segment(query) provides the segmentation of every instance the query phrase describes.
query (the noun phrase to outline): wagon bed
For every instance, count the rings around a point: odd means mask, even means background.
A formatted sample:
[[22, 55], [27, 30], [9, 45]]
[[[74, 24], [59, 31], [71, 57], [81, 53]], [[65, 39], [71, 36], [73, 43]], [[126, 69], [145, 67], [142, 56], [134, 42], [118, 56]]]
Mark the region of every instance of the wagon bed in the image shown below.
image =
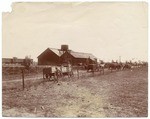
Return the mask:
[[44, 68], [43, 71], [43, 78], [45, 78], [46, 76], [46, 78], [50, 77], [51, 78], [53, 76], [58, 76], [57, 72], [58, 73], [61, 73], [63, 75], [70, 75], [71, 77], [72, 73], [73, 75], [72, 68], [71, 66], [53, 66], [55, 67]]

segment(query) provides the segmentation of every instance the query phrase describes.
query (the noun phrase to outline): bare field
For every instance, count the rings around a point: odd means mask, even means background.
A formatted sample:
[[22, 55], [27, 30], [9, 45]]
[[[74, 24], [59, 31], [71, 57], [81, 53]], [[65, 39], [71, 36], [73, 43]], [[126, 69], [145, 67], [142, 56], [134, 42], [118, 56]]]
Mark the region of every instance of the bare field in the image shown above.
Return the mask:
[[50, 81], [43, 82], [42, 78], [38, 80], [33, 80], [33, 82], [26, 82], [26, 84], [31, 83], [24, 91], [19, 88], [12, 88], [6, 89], [12, 85], [17, 86], [21, 83], [16, 81], [9, 83], [3, 81], [2, 102], [2, 106], [3, 116], [24, 117], [147, 117], [148, 115], [148, 67], [142, 67], [140, 68], [136, 68], [131, 71], [131, 70], [120, 71], [97, 76], [93, 77], [83, 77], [79, 79], [75, 78], [65, 78], [57, 83]]

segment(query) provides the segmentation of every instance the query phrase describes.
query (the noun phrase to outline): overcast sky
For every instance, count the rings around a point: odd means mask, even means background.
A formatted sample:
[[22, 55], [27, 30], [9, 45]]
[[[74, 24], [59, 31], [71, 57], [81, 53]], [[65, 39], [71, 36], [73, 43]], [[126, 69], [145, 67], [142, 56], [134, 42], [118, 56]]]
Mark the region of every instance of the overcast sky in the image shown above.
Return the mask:
[[148, 26], [147, 22], [148, 16], [147, 9], [148, 5], [143, 2], [136, 3], [132, 2], [128, 3], [93, 3], [87, 3], [12, 3], [12, 12], [3, 13], [2, 25], [2, 41], [3, 49], [2, 58], [13, 57], [23, 58], [27, 55], [31, 55], [35, 62], [37, 60], [37, 56], [49, 47], [50, 48], [60, 48], [62, 44], [68, 44], [70, 49], [75, 51], [91, 53], [96, 56], [96, 57], [105, 61], [118, 60], [120, 55], [122, 60], [122, 61], [129, 60], [135, 58], [135, 60], [143, 60], [147, 61], [148, 55]]

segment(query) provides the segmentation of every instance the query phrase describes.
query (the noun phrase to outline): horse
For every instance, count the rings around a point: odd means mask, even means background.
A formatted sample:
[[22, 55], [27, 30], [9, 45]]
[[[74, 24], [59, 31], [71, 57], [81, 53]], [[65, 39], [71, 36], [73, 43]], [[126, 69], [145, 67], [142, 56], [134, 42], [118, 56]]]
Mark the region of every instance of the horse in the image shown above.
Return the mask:
[[99, 71], [99, 66], [96, 64], [90, 64], [86, 66], [87, 72], [92, 71], [90, 72]]
[[126, 62], [123, 66], [123, 69], [131, 69], [131, 64], [127, 63]]
[[123, 63], [118, 63], [116, 66], [117, 70], [122, 70], [123, 65], [121, 64]]
[[106, 63], [105, 66], [107, 68], [112, 71], [111, 72], [113, 71], [111, 70], [121, 70], [122, 68], [122, 63], [113, 62], [111, 63]]

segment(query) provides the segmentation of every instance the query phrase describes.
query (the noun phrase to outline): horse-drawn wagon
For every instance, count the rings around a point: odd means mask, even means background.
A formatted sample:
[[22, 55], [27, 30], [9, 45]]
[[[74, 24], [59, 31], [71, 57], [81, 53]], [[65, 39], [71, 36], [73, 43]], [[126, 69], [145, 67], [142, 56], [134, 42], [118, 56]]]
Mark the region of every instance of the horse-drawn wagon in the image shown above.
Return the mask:
[[98, 64], [89, 64], [86, 66], [87, 72], [94, 72], [92, 73], [97, 72], [101, 72], [99, 73], [103, 72], [104, 75], [104, 64], [100, 64], [96, 63]]
[[53, 77], [55, 79], [59, 79], [57, 78], [62, 77], [66, 75], [69, 77], [73, 76], [73, 72], [72, 67], [69, 63], [69, 65], [67, 64], [68, 65], [64, 64], [63, 65], [57, 66], [53, 66], [46, 68], [43, 69], [43, 79], [48, 78], [49, 78], [49, 79]]
[[87, 67], [87, 72], [91, 71], [92, 72], [99, 71], [99, 66], [96, 64], [88, 64]]

